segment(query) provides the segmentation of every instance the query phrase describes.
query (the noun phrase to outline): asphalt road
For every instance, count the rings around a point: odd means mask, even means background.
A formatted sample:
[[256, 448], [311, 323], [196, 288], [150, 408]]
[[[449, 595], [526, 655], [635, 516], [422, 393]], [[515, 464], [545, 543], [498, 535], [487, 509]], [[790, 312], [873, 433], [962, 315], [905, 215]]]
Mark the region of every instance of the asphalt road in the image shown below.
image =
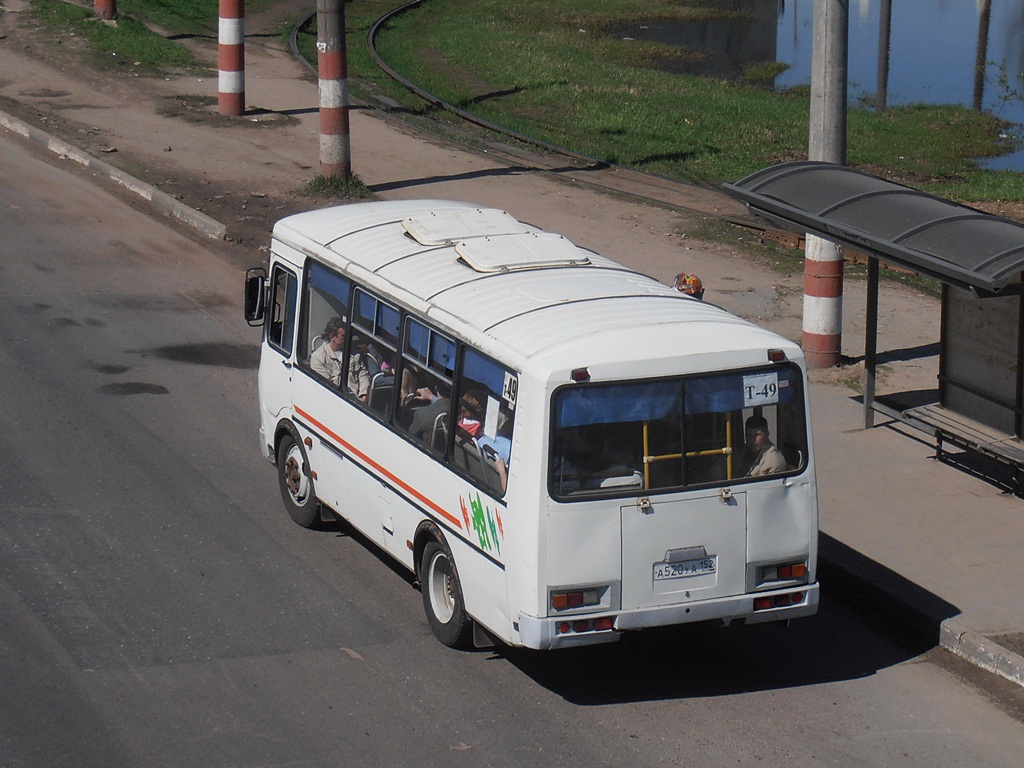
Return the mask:
[[433, 640], [411, 581], [340, 524], [306, 532], [287, 521], [271, 469], [257, 453], [255, 386], [258, 334], [240, 319], [241, 267], [262, 257], [197, 239], [107, 193], [80, 172], [60, 168], [9, 136], [0, 139], [0, 457], [6, 470], [0, 477], [0, 768], [20, 766], [516, 766], [545, 764], [734, 766], [755, 764], [904, 766], [971, 765], [1019, 767], [1024, 750], [1024, 729], [1013, 715], [949, 670], [943, 652], [915, 646], [826, 598], [819, 616], [791, 626], [674, 631], [602, 648], [545, 654], [508, 651], [459, 653]]

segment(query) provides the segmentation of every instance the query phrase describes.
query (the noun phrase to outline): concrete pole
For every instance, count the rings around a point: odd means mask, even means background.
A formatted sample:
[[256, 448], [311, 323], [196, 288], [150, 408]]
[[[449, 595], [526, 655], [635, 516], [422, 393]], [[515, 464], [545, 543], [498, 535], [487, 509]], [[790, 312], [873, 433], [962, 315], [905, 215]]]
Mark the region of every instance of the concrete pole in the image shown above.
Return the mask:
[[[813, 7], [812, 73], [810, 107], [809, 160], [846, 164], [846, 152], [848, 0], [815, 0]], [[814, 369], [837, 366], [841, 361], [843, 254], [841, 246], [808, 234], [805, 249], [805, 284], [802, 343], [808, 365]]]
[[875, 107], [878, 111], [885, 111], [887, 107], [887, 87], [889, 76], [891, 25], [891, 0], [881, 0], [879, 15], [879, 28], [877, 85]]
[[107, 21], [114, 20], [117, 15], [116, 0], [94, 0], [94, 11], [99, 18]]
[[344, 30], [344, 0], [317, 0], [319, 102], [320, 148], [320, 169], [324, 177], [348, 180], [351, 176], [347, 61]]
[[987, 60], [987, 47], [989, 36], [989, 30], [991, 14], [991, 0], [978, 0], [979, 24], [974, 78], [973, 109], [982, 112], [984, 99], [984, 85]]
[[218, 65], [219, 69], [218, 90], [218, 105], [220, 114], [227, 116], [241, 116], [245, 110], [244, 19], [244, 0], [219, 0]]

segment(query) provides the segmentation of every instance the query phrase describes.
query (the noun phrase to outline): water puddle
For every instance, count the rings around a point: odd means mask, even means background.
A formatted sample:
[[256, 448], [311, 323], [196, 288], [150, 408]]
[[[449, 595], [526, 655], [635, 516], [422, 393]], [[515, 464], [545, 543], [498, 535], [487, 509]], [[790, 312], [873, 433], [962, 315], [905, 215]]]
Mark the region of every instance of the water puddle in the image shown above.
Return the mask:
[[[854, 0], [849, 3], [848, 86], [849, 102], [880, 107], [913, 104], [957, 104], [986, 111], [1013, 124], [1006, 137], [1010, 143], [1024, 133], [1024, 0], [917, 0], [908, 3], [891, 0]], [[657, 63], [667, 71], [737, 80], [752, 65], [777, 63], [786, 67], [772, 82], [776, 90], [810, 85], [813, 35], [813, 0], [724, 0], [713, 4], [723, 12], [719, 18], [688, 21], [653, 19], [614, 28], [609, 32], [618, 38], [656, 41], [694, 54]], [[1024, 171], [1024, 146], [1020, 150], [981, 163], [983, 167]]]

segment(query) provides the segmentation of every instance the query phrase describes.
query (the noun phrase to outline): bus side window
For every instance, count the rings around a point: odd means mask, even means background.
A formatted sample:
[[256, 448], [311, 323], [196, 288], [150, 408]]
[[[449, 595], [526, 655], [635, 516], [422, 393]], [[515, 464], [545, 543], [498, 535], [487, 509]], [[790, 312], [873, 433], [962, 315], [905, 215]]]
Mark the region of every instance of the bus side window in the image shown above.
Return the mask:
[[[347, 325], [350, 288], [350, 280], [315, 262], [311, 262], [308, 273], [308, 280], [305, 291], [303, 323], [298, 352], [298, 356], [303, 365], [311, 365], [311, 355], [328, 342], [332, 332]], [[314, 374], [323, 377], [324, 365], [318, 364], [313, 370]]]
[[500, 495], [505, 493], [510, 462], [518, 379], [515, 373], [471, 348], [465, 348], [458, 383], [457, 418], [453, 451], [451, 459], [454, 464]]
[[443, 455], [446, 450], [450, 431], [451, 385], [454, 372], [456, 346], [453, 340], [412, 318], [407, 318], [397, 380], [399, 381], [398, 404], [395, 420], [396, 425], [437, 455]]
[[297, 296], [297, 279], [292, 273], [278, 266], [274, 270], [272, 282], [271, 315], [267, 333], [269, 343], [287, 355], [291, 354], [294, 335], [296, 302]]
[[357, 287], [352, 331], [351, 350], [353, 375], [357, 375], [363, 383], [358, 386], [361, 401], [387, 421], [391, 420], [395, 399], [397, 345], [400, 328], [400, 311]]

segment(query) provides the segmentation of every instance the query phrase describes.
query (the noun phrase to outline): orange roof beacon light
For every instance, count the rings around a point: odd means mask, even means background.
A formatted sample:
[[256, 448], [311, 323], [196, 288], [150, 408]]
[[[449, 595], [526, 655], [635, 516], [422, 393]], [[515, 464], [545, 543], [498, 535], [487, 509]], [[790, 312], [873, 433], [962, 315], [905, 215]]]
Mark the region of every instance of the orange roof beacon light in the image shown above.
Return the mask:
[[698, 276], [694, 274], [688, 274], [684, 272], [677, 275], [675, 279], [674, 287], [679, 291], [687, 295], [692, 296], [699, 300], [703, 300], [704, 290], [702, 282]]

